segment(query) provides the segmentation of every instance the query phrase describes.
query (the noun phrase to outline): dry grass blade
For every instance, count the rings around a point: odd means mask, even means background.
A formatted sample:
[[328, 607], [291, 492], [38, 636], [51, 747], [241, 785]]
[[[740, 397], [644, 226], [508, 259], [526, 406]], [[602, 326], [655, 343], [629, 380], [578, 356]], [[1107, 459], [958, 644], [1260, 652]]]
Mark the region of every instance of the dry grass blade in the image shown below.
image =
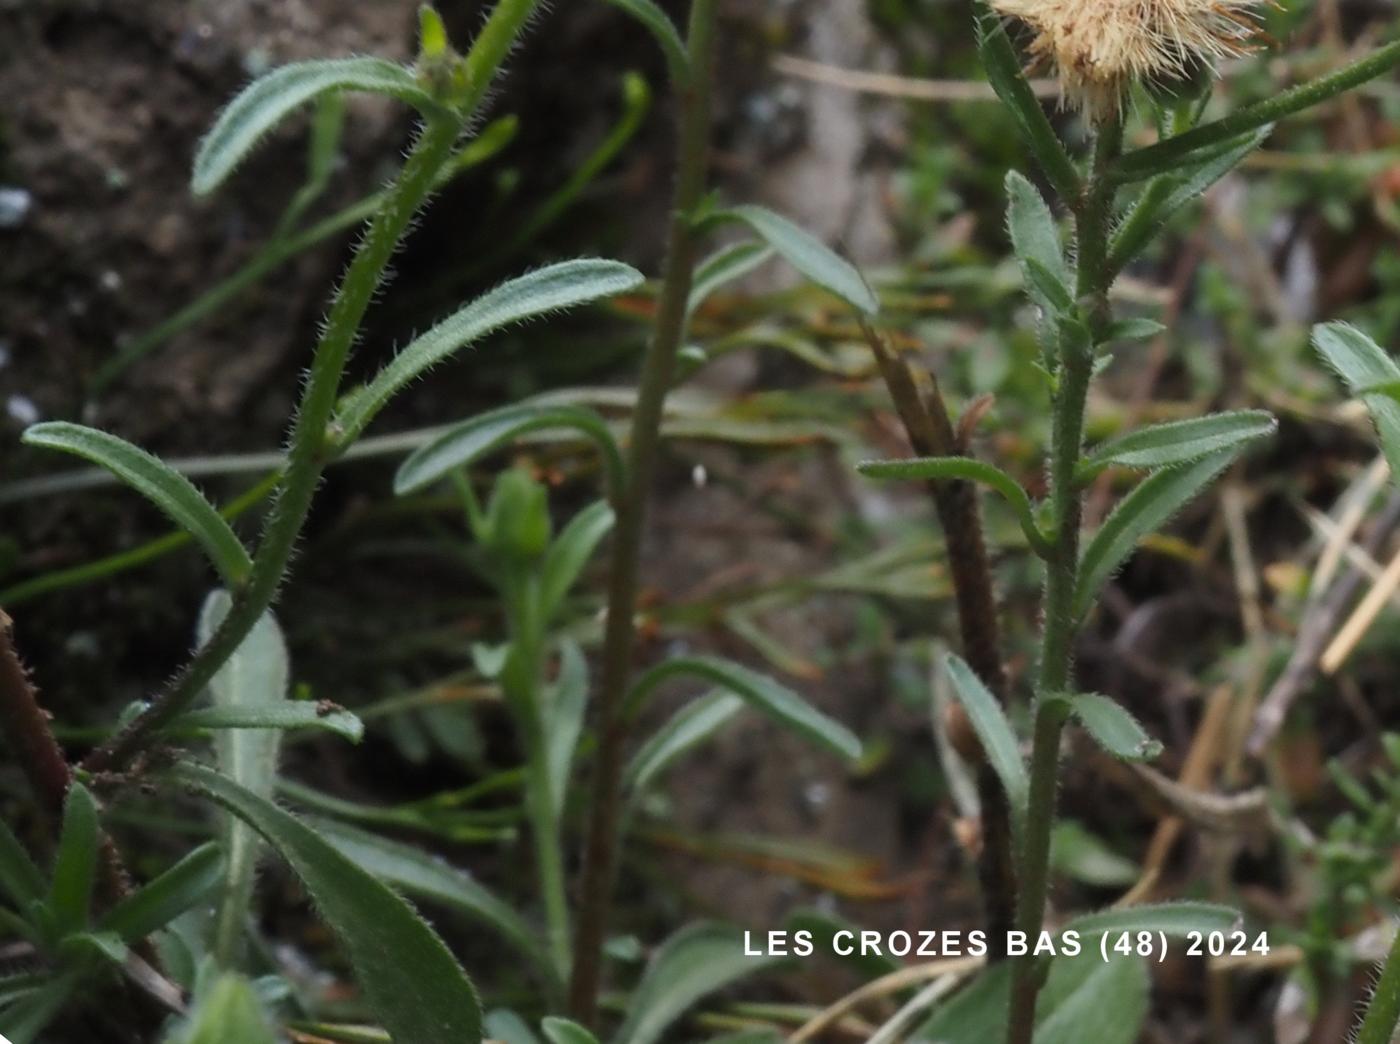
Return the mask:
[[842, 1020], [847, 1015], [867, 1002], [889, 996], [911, 986], [951, 976], [962, 975], [980, 968], [986, 961], [980, 957], [964, 957], [930, 962], [906, 967], [871, 981], [827, 1007], [794, 1032], [788, 1039], [789, 1044], [794, 1044], [819, 1039], [818, 1035]]
[[[939, 103], [979, 102], [996, 102], [998, 98], [989, 83], [969, 80], [934, 80], [843, 68], [789, 54], [777, 54], [771, 61], [771, 66], [776, 72], [799, 79], [862, 93]], [[1053, 79], [1028, 80], [1037, 97], [1048, 99], [1058, 98], [1058, 87]]]

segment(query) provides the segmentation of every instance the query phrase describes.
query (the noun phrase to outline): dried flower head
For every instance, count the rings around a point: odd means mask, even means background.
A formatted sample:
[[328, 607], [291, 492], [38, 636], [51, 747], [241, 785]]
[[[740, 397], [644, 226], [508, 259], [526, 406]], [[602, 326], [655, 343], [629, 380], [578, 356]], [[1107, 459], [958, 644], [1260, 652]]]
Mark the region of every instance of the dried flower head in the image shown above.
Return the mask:
[[1158, 82], [1187, 76], [1200, 67], [1211, 67], [1216, 60], [1248, 53], [1260, 32], [1251, 15], [1262, 0], [989, 0], [993, 10], [1026, 23], [1037, 33], [1028, 50], [1036, 59], [1052, 63], [1066, 98], [1099, 119], [1117, 110], [1129, 85], [1135, 81]]

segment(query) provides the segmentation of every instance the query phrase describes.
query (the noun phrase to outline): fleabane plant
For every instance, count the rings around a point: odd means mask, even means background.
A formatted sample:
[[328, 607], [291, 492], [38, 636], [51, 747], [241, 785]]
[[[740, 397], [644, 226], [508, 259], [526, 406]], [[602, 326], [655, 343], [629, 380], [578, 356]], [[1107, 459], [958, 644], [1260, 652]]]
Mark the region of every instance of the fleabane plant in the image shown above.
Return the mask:
[[[3, 688], [6, 727], [33, 756], [25, 767], [46, 808], [60, 811], [79, 874], [58, 866], [54, 874], [84, 880], [57, 899], [68, 920], [53, 941], [54, 952], [71, 950], [65, 939], [107, 929], [87, 919], [88, 896], [101, 846], [113, 900], [126, 891], [119, 855], [101, 836], [96, 807], [72, 779], [119, 778], [155, 743], [163, 747], [193, 731], [331, 726], [353, 740], [361, 730], [352, 716], [282, 699], [282, 683], [265, 685], [247, 699], [230, 699], [224, 691], [249, 672], [234, 663], [240, 656], [265, 670], [280, 645], [272, 612], [323, 470], [361, 435], [391, 398], [443, 360], [506, 326], [631, 290], [642, 282], [641, 274], [618, 262], [587, 258], [553, 264], [510, 281], [462, 307], [403, 348], [362, 388], [347, 388], [343, 376], [368, 308], [388, 276], [390, 261], [437, 187], [450, 175], [503, 62], [539, 6], [539, 0], [499, 0], [464, 55], [453, 51], [439, 16], [426, 6], [421, 13], [421, 43], [416, 63], [408, 67], [375, 58], [317, 60], [282, 67], [253, 82], [228, 105], [199, 146], [191, 186], [201, 196], [222, 186], [261, 140], [288, 115], [337, 93], [387, 95], [416, 109], [421, 123], [402, 166], [381, 196], [334, 294], [311, 359], [261, 538], [250, 548], [192, 483], [160, 459], [107, 432], [69, 423], [39, 424], [25, 432], [26, 443], [71, 453], [101, 465], [172, 518], [203, 549], [224, 589], [203, 621], [200, 646], [175, 680], [78, 766], [68, 766], [13, 659], [9, 644], [0, 644], [0, 657], [18, 681]], [[443, 943], [403, 900], [267, 797], [266, 778], [275, 765], [275, 745], [262, 752], [220, 744], [217, 768], [182, 760], [167, 776], [242, 821], [290, 865], [339, 937], [374, 1015], [396, 1041], [481, 1040], [481, 1012], [475, 991]], [[224, 907], [211, 957], [221, 964], [236, 964], [256, 857], [248, 829], [225, 833]], [[87, 960], [64, 963], [65, 973], [38, 993], [18, 1041], [31, 1039], [86, 982]], [[117, 943], [137, 942], [164, 923], [147, 915], [125, 925]], [[171, 918], [203, 897], [188, 890], [166, 910]], [[192, 711], [195, 702], [212, 690], [215, 706]], [[103, 949], [119, 965], [125, 953], [116, 943]]]
[[[1391, 43], [1351, 65], [1210, 120], [1203, 119], [1219, 59], [1244, 55], [1257, 45], [1259, 5], [1248, 0], [990, 0], [978, 13], [979, 50], [987, 75], [1068, 218], [1071, 234], [1066, 245], [1057, 212], [1026, 176], [1012, 170], [1006, 178], [1009, 232], [1027, 292], [1039, 313], [1040, 362], [1047, 379], [1052, 430], [1046, 454], [1047, 495], [1038, 503], [1011, 476], [987, 462], [971, 459], [963, 427], [943, 418], [920, 422], [909, 379], [871, 337], [914, 445], [925, 457], [861, 465], [872, 478], [931, 480], [936, 491], [983, 484], [1008, 502], [1024, 533], [1027, 548], [1043, 561], [1044, 585], [1028, 759], [1001, 705], [1004, 673], [998, 655], [973, 646], [978, 631], [962, 621], [968, 661], [953, 655], [946, 665], [955, 692], [1008, 808], [1015, 912], [988, 912], [1035, 941], [1044, 927], [1061, 742], [1066, 725], [1076, 723], [1111, 754], [1126, 760], [1149, 760], [1161, 750], [1125, 709], [1109, 698], [1081, 691], [1072, 666], [1076, 636], [1107, 582], [1145, 537], [1163, 525], [1276, 423], [1259, 410], [1225, 413], [1150, 427], [1085, 448], [1085, 416], [1091, 384], [1115, 344], [1162, 332], [1156, 323], [1115, 318], [1109, 293], [1117, 276], [1147, 247], [1169, 217], [1234, 168], [1266, 138], [1274, 122], [1339, 94], [1400, 64], [1400, 43]], [[990, 973], [983, 993], [1010, 1044], [1029, 1044], [1037, 1030], [1037, 998], [1056, 960], [1030, 954]], [[1086, 122], [1092, 140], [1082, 156], [1052, 124], [1028, 84], [1014, 39], [1024, 39], [1030, 59], [1051, 65], [1068, 106]], [[1173, 904], [1116, 911], [1112, 916], [1171, 934], [1229, 929], [1237, 915], [1226, 907]], [[1084, 532], [1082, 504], [1085, 487], [1109, 467], [1143, 476], [1094, 532]], [[1133, 95], [1152, 98], [1160, 140], [1137, 150], [1125, 150], [1125, 128]], [[1139, 1027], [1125, 1015], [1103, 1040], [1135, 1041]], [[990, 592], [990, 578], [969, 580]], [[936, 392], [923, 400], [941, 411]], [[940, 510], [946, 528], [955, 516]]]

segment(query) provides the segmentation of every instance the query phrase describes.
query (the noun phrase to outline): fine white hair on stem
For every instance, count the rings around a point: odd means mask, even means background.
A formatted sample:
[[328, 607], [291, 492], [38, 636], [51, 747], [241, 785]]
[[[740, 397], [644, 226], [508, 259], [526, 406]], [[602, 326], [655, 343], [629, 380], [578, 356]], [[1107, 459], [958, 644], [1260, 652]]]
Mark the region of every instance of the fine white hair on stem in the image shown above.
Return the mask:
[[1117, 111], [1129, 86], [1136, 81], [1152, 81], [1182, 77], [1199, 67], [1211, 68], [1217, 60], [1249, 53], [1261, 33], [1252, 17], [1263, 0], [989, 0], [996, 12], [1023, 22], [1036, 33], [1027, 49], [1032, 56], [1053, 66], [1066, 100], [1099, 119]]

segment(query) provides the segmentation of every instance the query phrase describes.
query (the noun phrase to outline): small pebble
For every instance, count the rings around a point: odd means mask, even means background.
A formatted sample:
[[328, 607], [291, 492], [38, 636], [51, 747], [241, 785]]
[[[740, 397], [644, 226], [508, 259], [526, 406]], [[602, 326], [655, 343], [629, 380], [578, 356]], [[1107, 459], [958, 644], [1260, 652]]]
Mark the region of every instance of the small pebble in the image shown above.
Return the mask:
[[9, 396], [6, 402], [6, 411], [9, 417], [22, 426], [26, 427], [38, 422], [42, 416], [39, 409], [32, 400], [25, 396], [16, 394]]
[[21, 187], [0, 187], [0, 228], [16, 228], [22, 224], [32, 208], [33, 200], [31, 193]]

